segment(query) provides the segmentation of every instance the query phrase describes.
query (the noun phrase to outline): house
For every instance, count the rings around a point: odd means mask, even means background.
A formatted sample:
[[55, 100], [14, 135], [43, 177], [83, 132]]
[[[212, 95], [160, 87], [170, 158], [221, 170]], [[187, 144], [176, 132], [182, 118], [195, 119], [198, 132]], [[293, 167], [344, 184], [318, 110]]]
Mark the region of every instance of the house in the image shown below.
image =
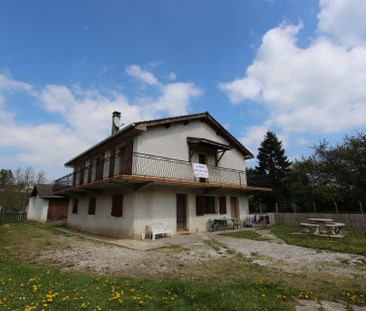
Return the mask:
[[42, 222], [49, 222], [63, 220], [67, 219], [69, 202], [69, 199], [59, 195], [56, 195], [53, 191], [53, 184], [36, 184], [33, 189], [30, 196], [29, 201], [27, 208], [27, 219]]
[[112, 118], [112, 135], [64, 164], [72, 168], [74, 172], [55, 181], [54, 192], [71, 197], [68, 219], [68, 225], [73, 228], [112, 237], [140, 238], [145, 232], [147, 224], [157, 222], [165, 222], [174, 233], [207, 231], [208, 220], [216, 218], [234, 218], [243, 220], [248, 212], [248, 192], [253, 191], [268, 191], [269, 189], [247, 186], [244, 161], [253, 157], [250, 152], [207, 112], [203, 113], [152, 120], [133, 123], [120, 129], [120, 112], [114, 112]]

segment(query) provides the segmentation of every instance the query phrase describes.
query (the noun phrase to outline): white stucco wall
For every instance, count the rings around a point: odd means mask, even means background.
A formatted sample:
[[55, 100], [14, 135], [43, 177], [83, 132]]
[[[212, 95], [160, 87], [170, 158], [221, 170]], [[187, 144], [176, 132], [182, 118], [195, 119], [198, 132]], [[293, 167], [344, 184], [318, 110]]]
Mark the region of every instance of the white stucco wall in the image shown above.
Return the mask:
[[[138, 192], [136, 199], [136, 206], [134, 230], [135, 239], [145, 232], [147, 224], [153, 222], [166, 222], [170, 229], [176, 232], [176, 195], [179, 193], [187, 195], [187, 229], [191, 232], [201, 232], [207, 231], [207, 223], [209, 219], [220, 218], [231, 218], [230, 197], [237, 197], [239, 206], [241, 220], [243, 221], [249, 212], [249, 208], [247, 196], [241, 192], [233, 191], [218, 191], [208, 194], [204, 194], [202, 190], [191, 188], [173, 187], [160, 185], [156, 185], [144, 191]], [[196, 195], [209, 195], [215, 196], [216, 214], [206, 214], [202, 216], [196, 216]], [[219, 214], [219, 196], [226, 196], [226, 214]]]
[[39, 198], [38, 194], [37, 196], [32, 196], [29, 200], [28, 208], [27, 213], [27, 219], [30, 220], [42, 222], [47, 222], [48, 206], [49, 200], [45, 199]]
[[68, 225], [72, 228], [106, 236], [121, 237], [133, 237], [133, 230], [135, 198], [136, 192], [123, 193], [124, 198], [123, 203], [123, 217], [115, 217], [111, 215], [112, 199], [112, 195], [120, 193], [115, 191], [111, 192], [107, 191], [102, 194], [94, 196], [98, 199], [96, 199], [96, 208], [95, 215], [88, 215], [89, 196], [79, 196], [78, 214], [72, 214], [73, 202], [73, 197], [70, 201], [68, 213]]
[[[208, 139], [219, 143], [228, 144], [228, 142], [222, 137], [218, 135], [212, 127], [198, 120], [194, 120], [185, 125], [181, 123], [172, 124], [168, 129], [164, 126], [150, 128], [145, 132], [141, 133], [134, 141], [134, 151], [144, 153], [163, 156], [188, 161], [189, 159], [189, 147], [187, 143], [187, 137], [196, 137]], [[245, 170], [244, 156], [235, 149], [233, 149], [226, 152], [220, 161], [218, 166], [241, 170]], [[208, 161], [210, 165], [215, 165], [214, 161], [214, 157], [209, 157]], [[198, 162], [198, 155], [195, 154], [191, 162]]]
[[[73, 228], [84, 231], [102, 235], [123, 238], [131, 238], [140, 239], [141, 235], [146, 233], [146, 225], [155, 222], [163, 222], [167, 223], [168, 228], [176, 233], [176, 194], [181, 193], [187, 195], [187, 228], [191, 233], [207, 231], [207, 223], [208, 219], [231, 217], [230, 197], [234, 196], [238, 198], [241, 220], [244, 220], [249, 211], [247, 198], [245, 194], [235, 191], [218, 191], [210, 193], [209, 195], [215, 196], [216, 214], [208, 214], [201, 216], [196, 216], [196, 195], [205, 195], [200, 189], [179, 187], [160, 185], [155, 185], [143, 190], [124, 193], [123, 212], [123, 217], [117, 217], [111, 216], [111, 207], [112, 195], [117, 192], [106, 192], [101, 195], [97, 195], [96, 211], [95, 215], [88, 215], [88, 209], [89, 197], [85, 196], [79, 197], [78, 213], [73, 215], [72, 211], [73, 199], [70, 200], [68, 219], [68, 225]], [[224, 214], [219, 214], [219, 196], [225, 196], [227, 201], [226, 208], [228, 213]]]

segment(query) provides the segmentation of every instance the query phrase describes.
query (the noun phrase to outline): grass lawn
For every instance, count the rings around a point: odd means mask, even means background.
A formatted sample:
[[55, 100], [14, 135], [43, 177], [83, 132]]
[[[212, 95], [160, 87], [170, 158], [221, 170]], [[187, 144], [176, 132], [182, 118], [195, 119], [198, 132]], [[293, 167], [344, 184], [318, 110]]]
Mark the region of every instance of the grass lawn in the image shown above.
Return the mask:
[[[99, 276], [85, 272], [73, 273], [60, 271], [60, 267], [53, 263], [39, 265], [34, 259], [46, 248], [60, 249], [64, 246], [53, 242], [52, 237], [58, 233], [50, 225], [22, 224], [0, 225], [0, 310], [168, 310], [292, 310], [295, 298], [319, 298], [335, 301], [342, 300], [361, 304], [365, 304], [366, 284], [363, 280], [314, 276], [306, 274], [289, 274], [253, 264], [241, 256], [235, 256], [225, 262], [211, 262], [191, 268], [203, 278], [184, 278], [177, 275], [170, 277], [149, 277]], [[44, 243], [35, 243], [31, 241], [36, 237], [44, 237]], [[17, 243], [20, 247], [17, 254]], [[26, 249], [28, 244], [30, 249]]]
[[263, 241], [268, 241], [269, 239], [262, 236], [255, 231], [253, 230], [247, 230], [245, 231], [234, 231], [226, 233], [221, 234], [221, 235], [233, 237], [238, 238], [248, 239], [252, 240]]
[[365, 255], [366, 257], [366, 231], [350, 230], [344, 231], [346, 235], [342, 238], [336, 238], [316, 236], [298, 235], [291, 233], [299, 232], [301, 228], [297, 227], [277, 226], [271, 226], [270, 229], [272, 233], [273, 233], [288, 244], [296, 245], [306, 247], [317, 249], [326, 250], [356, 254]]

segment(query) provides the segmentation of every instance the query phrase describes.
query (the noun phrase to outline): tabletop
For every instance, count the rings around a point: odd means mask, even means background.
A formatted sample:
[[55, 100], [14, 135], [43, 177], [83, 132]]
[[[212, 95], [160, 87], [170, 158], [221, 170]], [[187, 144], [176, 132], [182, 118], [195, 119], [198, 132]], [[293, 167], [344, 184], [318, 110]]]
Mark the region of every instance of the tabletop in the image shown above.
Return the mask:
[[332, 222], [333, 220], [334, 219], [320, 218], [310, 218], [307, 220], [314, 222], [324, 222], [324, 223], [328, 222]]

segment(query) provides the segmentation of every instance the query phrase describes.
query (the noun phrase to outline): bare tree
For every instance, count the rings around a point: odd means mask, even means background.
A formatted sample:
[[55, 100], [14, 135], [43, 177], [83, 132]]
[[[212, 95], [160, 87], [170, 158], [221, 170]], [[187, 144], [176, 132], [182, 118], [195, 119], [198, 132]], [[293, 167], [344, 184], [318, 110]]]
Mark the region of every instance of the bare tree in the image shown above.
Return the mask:
[[27, 167], [23, 169], [19, 168], [15, 169], [12, 173], [10, 170], [1, 170], [0, 178], [1, 180], [0, 204], [6, 209], [11, 210], [24, 210], [29, 200], [30, 195], [32, 188], [35, 184], [42, 183], [46, 183], [47, 181], [46, 173], [42, 171], [35, 172], [32, 167]]

